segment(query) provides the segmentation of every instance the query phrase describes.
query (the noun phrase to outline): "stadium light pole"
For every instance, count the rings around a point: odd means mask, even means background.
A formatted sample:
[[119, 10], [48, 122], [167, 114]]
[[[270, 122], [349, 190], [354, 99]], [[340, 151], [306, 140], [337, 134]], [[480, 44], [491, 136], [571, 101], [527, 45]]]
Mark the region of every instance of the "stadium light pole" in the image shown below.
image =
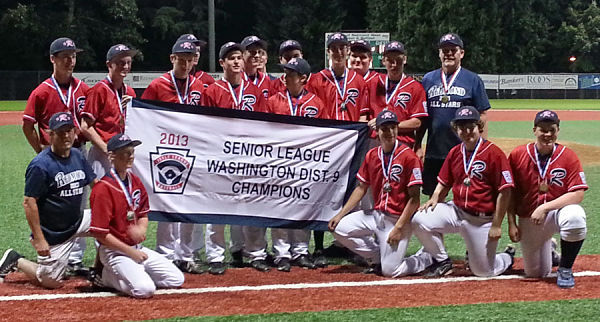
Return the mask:
[[215, 9], [214, 0], [208, 0], [208, 29], [209, 36], [208, 34], [209, 46], [209, 71], [214, 73], [216, 68], [215, 61], [215, 14], [214, 16]]

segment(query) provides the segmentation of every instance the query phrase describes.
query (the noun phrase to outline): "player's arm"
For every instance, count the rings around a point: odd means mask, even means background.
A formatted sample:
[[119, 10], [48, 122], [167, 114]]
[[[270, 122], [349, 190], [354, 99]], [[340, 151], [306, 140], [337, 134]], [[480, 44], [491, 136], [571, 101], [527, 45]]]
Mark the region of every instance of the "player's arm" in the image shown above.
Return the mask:
[[417, 156], [423, 161], [424, 157], [424, 152], [422, 148], [422, 142], [424, 137], [427, 130], [429, 119], [425, 118], [421, 123], [420, 127], [415, 131], [415, 141], [414, 150]]
[[553, 210], [560, 209], [568, 205], [574, 204], [578, 204], [582, 202], [584, 198], [585, 191], [583, 189], [579, 190], [568, 192], [561, 196], [549, 202], [542, 204], [535, 209], [531, 216], [531, 220], [536, 224], [542, 224], [545, 220], [547, 213]]
[[363, 182], [359, 182], [359, 184], [354, 190], [350, 197], [346, 203], [336, 216], [335, 216], [329, 221], [328, 228], [332, 231], [334, 231], [336, 227], [343, 217], [344, 217], [353, 209], [354, 209], [367, 192], [369, 185]]
[[138, 218], [137, 224], [129, 226], [128, 230], [128, 234], [131, 239], [138, 244], [141, 243], [146, 239], [146, 235], [148, 223], [148, 218], [146, 217], [141, 217], [143, 218]]
[[409, 199], [401, 215], [390, 233], [389, 233], [387, 242], [391, 245], [397, 244], [401, 239], [406, 237], [402, 235], [402, 230], [405, 225], [410, 225], [410, 221], [413, 215], [419, 207], [420, 203], [420, 191], [421, 185], [414, 185], [407, 188]]
[[502, 222], [506, 213], [510, 202], [511, 202], [512, 188], [508, 187], [507, 188], [500, 190], [496, 200], [496, 206], [492, 221], [492, 224], [488, 234], [489, 239], [498, 239], [501, 237], [502, 227]]
[[507, 220], [508, 222], [509, 236], [512, 242], [520, 242], [520, 231], [516, 219], [517, 213], [516, 213], [518, 193], [512, 193], [509, 199], [509, 203], [507, 207]]
[[446, 186], [438, 182], [438, 183], [434, 192], [430, 199], [420, 207], [419, 206], [419, 210], [427, 210], [430, 206], [432, 211], [433, 211], [439, 202], [445, 200], [447, 195], [451, 188], [450, 186]]
[[398, 132], [403, 133], [412, 132], [419, 129], [420, 128], [422, 123], [420, 119], [416, 117], [414, 117], [409, 119], [399, 122], [398, 127]]
[[94, 122], [90, 117], [84, 115], [82, 119], [81, 126], [81, 130], [83, 134], [86, 138], [92, 142], [92, 144], [98, 148], [105, 153], [108, 153], [106, 143], [102, 139], [93, 126]]
[[22, 126], [22, 130], [27, 140], [30, 145], [34, 150], [36, 153], [40, 153], [43, 149], [43, 147], [40, 143], [40, 139], [37, 132], [35, 128], [35, 124], [33, 122], [25, 121], [24, 121]]
[[27, 221], [32, 233], [32, 238], [31, 242], [36, 251], [39, 256], [50, 256], [49, 245], [44, 236], [41, 229], [38, 206], [37, 205], [37, 199], [33, 197], [25, 196], [23, 204]]
[[126, 244], [110, 233], [102, 233], [94, 231], [90, 231], [93, 237], [96, 238], [99, 243], [107, 247], [112, 250], [118, 251], [124, 254], [134, 260], [135, 262], [140, 263], [144, 261], [148, 258], [147, 254]]

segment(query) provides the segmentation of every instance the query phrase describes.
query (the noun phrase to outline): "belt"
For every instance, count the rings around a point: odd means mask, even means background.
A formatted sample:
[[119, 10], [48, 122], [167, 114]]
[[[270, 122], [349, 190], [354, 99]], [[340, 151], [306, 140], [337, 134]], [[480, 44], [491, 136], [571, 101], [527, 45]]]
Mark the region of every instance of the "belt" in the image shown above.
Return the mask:
[[471, 211], [464, 209], [462, 209], [464, 212], [472, 216], [477, 217], [493, 217], [494, 212], [489, 213], [481, 212], [477, 212]]

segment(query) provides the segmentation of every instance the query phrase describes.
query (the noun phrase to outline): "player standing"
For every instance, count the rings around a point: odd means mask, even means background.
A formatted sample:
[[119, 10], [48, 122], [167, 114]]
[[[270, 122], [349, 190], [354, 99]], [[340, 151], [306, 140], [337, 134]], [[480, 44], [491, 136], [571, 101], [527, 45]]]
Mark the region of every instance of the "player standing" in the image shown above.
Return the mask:
[[[508, 211], [509, 232], [511, 240], [521, 243], [525, 272], [529, 277], [546, 277], [552, 270], [552, 245], [551, 238], [554, 233], [559, 233], [561, 237], [561, 248], [562, 252], [557, 277], [557, 285], [562, 288], [572, 288], [575, 284], [572, 267], [586, 236], [587, 231], [585, 211], [580, 205], [588, 188], [583, 170], [577, 155], [570, 149], [556, 142], [558, 137], [560, 121], [556, 113], [548, 110], [537, 112], [534, 122], [533, 132], [537, 141], [515, 148], [508, 157], [515, 179], [515, 193]], [[518, 223], [515, 216], [519, 217]]]
[[[462, 143], [452, 148], [443, 164], [438, 177], [438, 184], [432, 196], [413, 217], [413, 231], [423, 245], [425, 251], [433, 255], [434, 263], [426, 275], [430, 277], [444, 276], [452, 273], [452, 263], [444, 247], [442, 235], [450, 233], [459, 233], [464, 239], [469, 256], [469, 268], [477, 276], [497, 276], [512, 267], [515, 248], [510, 246], [503, 253], [495, 254], [497, 245], [502, 232], [501, 225], [510, 200], [511, 190], [514, 186], [508, 161], [501, 149], [481, 136], [484, 125], [476, 108], [468, 105], [457, 109], [451, 125]], [[454, 200], [448, 202], [443, 202], [451, 188]]]
[[364, 80], [367, 84], [373, 79], [377, 77], [379, 73], [373, 70], [370, 70], [372, 63], [373, 58], [370, 44], [365, 40], [359, 40], [351, 41], [349, 46], [350, 50], [349, 63], [350, 61], [350, 68], [355, 71], [362, 76]]
[[[23, 116], [23, 133], [36, 153], [40, 152], [49, 145], [49, 136], [47, 132], [50, 118], [53, 114], [60, 112], [70, 112], [75, 124], [75, 140], [72, 146], [81, 150], [84, 156], [88, 153], [85, 148], [85, 138], [80, 132], [81, 113], [85, 104], [86, 96], [89, 89], [88, 85], [72, 75], [76, 63], [77, 53], [81, 51], [70, 38], [58, 38], [50, 44], [50, 60], [53, 65], [53, 75], [44, 81], [30, 94]], [[69, 271], [79, 275], [86, 273], [82, 263], [83, 255], [86, 248], [85, 238], [78, 238], [69, 257]], [[84, 197], [82, 201], [82, 208], [86, 207], [88, 198]], [[38, 124], [38, 132], [35, 128], [36, 123]], [[86, 196], [90, 193], [84, 192]]]
[[[173, 46], [170, 58], [172, 65], [172, 70], [153, 80], [144, 92], [141, 98], [145, 99], [191, 105], [199, 105], [202, 93], [205, 88], [201, 80], [189, 74], [193, 67], [197, 52], [197, 47], [192, 39], [180, 39], [192, 37], [183, 35]], [[164, 255], [184, 272], [198, 274], [204, 272], [194, 260], [194, 252], [203, 248], [203, 225], [199, 225], [188, 223], [164, 222], [158, 222], [156, 234], [156, 251]]]
[[123, 133], [125, 127], [126, 107], [131, 98], [136, 96], [133, 89], [124, 84], [124, 79], [131, 70], [132, 58], [138, 52], [122, 44], [117, 44], [109, 48], [106, 57], [106, 63], [109, 72], [106, 78], [90, 89], [82, 115], [82, 132], [92, 143], [88, 156], [88, 161], [99, 179], [111, 169], [106, 144], [110, 138], [119, 133]]
[[75, 137], [75, 125], [71, 112], [59, 112], [50, 117], [48, 127], [50, 146], [38, 154], [28, 166], [25, 175], [25, 195], [23, 205], [31, 233], [30, 241], [37, 253], [37, 264], [24, 258], [12, 249], [7, 250], [0, 261], [0, 277], [4, 277], [17, 267], [30, 279], [47, 288], [58, 288], [67, 268], [68, 259], [78, 237], [86, 237], [90, 224], [90, 212], [81, 210], [84, 187], [95, 182], [95, 176], [91, 168], [80, 151], [72, 147]]
[[[209, 106], [250, 111], [266, 111], [263, 93], [251, 82], [245, 81], [242, 75], [243, 71], [243, 55], [244, 47], [238, 43], [228, 42], [221, 47], [219, 53], [219, 61], [224, 73], [223, 78], [210, 85], [206, 90], [202, 98], [202, 106]], [[224, 225], [218, 224], [206, 224], [206, 255], [209, 266], [209, 273], [219, 275], [225, 273], [226, 268], [223, 264], [224, 259], [225, 243]], [[230, 250], [234, 259], [234, 264], [238, 265], [242, 258], [242, 252], [244, 244], [244, 238], [241, 226], [231, 225], [232, 246]], [[257, 270], [264, 271], [268, 270], [268, 266], [262, 265], [266, 257], [265, 253], [265, 258], [255, 257], [252, 264]]]
[[[267, 104], [268, 112], [277, 114], [297, 116], [317, 118], [329, 118], [325, 113], [329, 111], [321, 100], [314, 94], [308, 91], [305, 86], [310, 75], [310, 66], [307, 61], [301, 58], [292, 58], [285, 64], [280, 64], [284, 71], [286, 90], [283, 92], [279, 92], [270, 97]], [[271, 236], [275, 253], [275, 260], [278, 270], [283, 271], [290, 271], [290, 259], [294, 265], [310, 269], [316, 268], [308, 252], [310, 236], [310, 231], [301, 229], [283, 229], [271, 228]]]
[[[298, 41], [289, 39], [284, 41], [280, 44], [279, 51], [279, 64], [284, 65], [293, 58], [303, 58], [302, 48], [300, 43]], [[272, 81], [272, 87], [273, 93], [285, 92], [286, 88], [285, 83], [285, 74], [280, 77]]]
[[[456, 110], [463, 106], [473, 106], [478, 110], [485, 125], [486, 113], [490, 106], [483, 82], [478, 75], [462, 67], [461, 62], [465, 54], [463, 42], [458, 35], [450, 33], [442, 36], [438, 42], [439, 56], [441, 63], [441, 68], [428, 73], [423, 77], [422, 84], [427, 95], [427, 100], [429, 117], [426, 128], [428, 132], [427, 145], [424, 163], [423, 182], [423, 193], [431, 196], [436, 186], [438, 173], [450, 149], [460, 143], [460, 139], [455, 135], [450, 124]], [[416, 142], [417, 153], [420, 157], [423, 153], [420, 149], [425, 127], [423, 127], [423, 131], [418, 132]], [[483, 137], [487, 138], [487, 127], [484, 127]]]
[[98, 249], [98, 255], [104, 267], [102, 271], [102, 283], [130, 296], [138, 298], [147, 298], [153, 295], [157, 287], [167, 288], [178, 287], [184, 283], [184, 276], [170, 261], [161, 255], [141, 245], [146, 238], [148, 221], [147, 214], [149, 210], [148, 196], [144, 186], [139, 178], [128, 169], [133, 166], [134, 156], [134, 147], [142, 143], [137, 140], [131, 140], [126, 134], [117, 134], [108, 141], [107, 146], [112, 166], [109, 172], [94, 186], [90, 199], [92, 214], [90, 232], [97, 240], [100, 245]]
[[242, 40], [241, 44], [244, 48], [243, 54], [244, 64], [244, 71], [243, 76], [245, 81], [252, 82], [255, 86], [259, 88], [263, 95], [265, 100], [273, 94], [271, 88], [271, 78], [265, 73], [258, 70], [263, 66], [263, 57], [266, 53], [267, 45], [266, 41], [263, 40], [256, 36], [247, 36]]
[[[377, 115], [383, 110], [392, 110], [398, 117], [399, 122], [398, 127], [399, 141], [413, 149], [415, 143], [415, 133], [420, 127], [422, 123], [421, 119], [428, 116], [426, 109], [426, 96], [422, 85], [412, 78], [404, 73], [404, 66], [407, 60], [406, 50], [403, 44], [397, 41], [391, 41], [385, 45], [384, 49], [382, 62], [387, 71], [387, 75], [380, 74], [371, 81], [368, 88], [370, 105], [368, 109], [370, 115]], [[369, 125], [373, 130], [375, 127], [375, 119], [369, 120]]]
[[[411, 217], [419, 206], [421, 179], [421, 162], [411, 148], [397, 140], [398, 120], [394, 112], [387, 110], [379, 113], [376, 119], [377, 132], [382, 146], [370, 149], [357, 175], [359, 183], [346, 203], [337, 215], [330, 220], [329, 227], [338, 241], [367, 260], [372, 265], [376, 267], [375, 272], [381, 272], [384, 276], [395, 277], [418, 273], [432, 264], [431, 254], [422, 252], [418, 255], [404, 258], [411, 235]], [[354, 208], [367, 192], [369, 185], [376, 203], [374, 209], [367, 211], [362, 210], [348, 214]]]
[[199, 61], [201, 54], [202, 49], [206, 47], [207, 43], [205, 41], [198, 39], [195, 35], [191, 34], [182, 34], [176, 41], [187, 40], [193, 42], [196, 46], [196, 54], [193, 61], [193, 65], [192, 69], [189, 73], [201, 82], [205, 88], [209, 85], [215, 82], [214, 78], [212, 76], [198, 68]]

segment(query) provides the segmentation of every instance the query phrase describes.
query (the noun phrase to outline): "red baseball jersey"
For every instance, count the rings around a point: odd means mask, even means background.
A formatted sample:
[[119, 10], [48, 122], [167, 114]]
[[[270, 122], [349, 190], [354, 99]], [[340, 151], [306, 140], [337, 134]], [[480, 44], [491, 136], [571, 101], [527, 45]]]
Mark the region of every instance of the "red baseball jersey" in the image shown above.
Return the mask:
[[[373, 199], [375, 204], [374, 209], [386, 212], [393, 215], [401, 215], [409, 199], [407, 188], [414, 185], [422, 185], [422, 165], [420, 160], [412, 150], [407, 146], [397, 142], [397, 146], [394, 152], [388, 157], [384, 157], [382, 147], [375, 147], [368, 151], [357, 175], [357, 179], [371, 187]], [[386, 168], [389, 169], [389, 180], [386, 179], [383, 172], [383, 162], [386, 162]], [[390, 192], [384, 191], [384, 185], [388, 180], [392, 188]], [[391, 166], [387, 167], [388, 158], [392, 158]]]
[[244, 78], [244, 80], [248, 82], [252, 82], [261, 92], [266, 101], [266, 99], [267, 99], [275, 93], [272, 89], [271, 80], [267, 74], [265, 73], [257, 72], [257, 74], [253, 81], [250, 77], [245, 73], [242, 74]]
[[153, 80], [145, 90], [141, 98], [144, 99], [175, 103], [191, 105], [199, 105], [201, 100], [202, 93], [205, 89], [201, 81], [193, 76], [190, 75], [187, 80], [188, 84], [183, 83], [183, 86], [176, 88], [176, 81], [170, 71]]
[[215, 80], [212, 76], [205, 72], [200, 70], [198, 70], [193, 73], [193, 76], [197, 79], [203, 84], [204, 88], [208, 88], [207, 87], [215, 82]]
[[85, 141], [85, 138], [79, 134], [81, 115], [85, 105], [87, 93], [89, 89], [88, 85], [76, 78], [72, 76], [70, 86], [70, 90], [58, 88], [61, 92], [62, 98], [58, 92], [52, 78], [48, 78], [34, 89], [28, 98], [23, 117], [24, 122], [38, 123], [38, 127], [40, 143], [44, 145], [49, 145], [49, 136], [45, 130], [49, 129], [49, 120], [52, 115], [59, 112], [70, 112], [74, 119], [78, 134], [76, 144]]
[[285, 79], [285, 75], [283, 75], [278, 78], [274, 80], [271, 81], [271, 88], [273, 93], [272, 96], [276, 93], [283, 92], [286, 90]]
[[[517, 197], [517, 214], [522, 217], [530, 217], [533, 211], [540, 205], [553, 200], [568, 192], [579, 190], [587, 190], [588, 186], [585, 177], [581, 164], [576, 154], [570, 149], [557, 143], [553, 152], [548, 162], [545, 175], [542, 177], [538, 169], [536, 154], [535, 143], [530, 143], [516, 148], [509, 154], [509, 162], [514, 175], [515, 185], [515, 191], [514, 193]], [[540, 184], [547, 184], [548, 190], [544, 189], [540, 189]]]
[[[437, 179], [439, 183], [447, 187], [452, 187], [453, 199], [455, 205], [469, 212], [476, 213], [484, 213], [492, 215], [496, 208], [496, 200], [499, 192], [504, 189], [514, 187], [511, 170], [507, 158], [501, 149], [491, 142], [483, 139], [473, 157], [470, 152], [465, 155], [464, 142], [451, 149], [441, 168]], [[465, 172], [464, 161], [468, 161], [472, 156], [472, 165], [468, 171], [470, 183], [464, 183], [467, 176]]]
[[372, 70], [368, 70], [363, 77], [364, 81], [368, 84], [371, 80], [376, 78], [381, 74], [376, 71]]
[[299, 99], [289, 96], [287, 90], [284, 92], [279, 92], [269, 98], [267, 102], [267, 112], [276, 114], [320, 118], [330, 118], [325, 114], [328, 110], [323, 103], [316, 95], [306, 91]]
[[[126, 111], [121, 112], [120, 99], [121, 95], [118, 96], [111, 83], [106, 78], [95, 85], [89, 90], [86, 102], [82, 115], [91, 118], [94, 123], [93, 126], [105, 143], [115, 135], [124, 132], [125, 117]], [[127, 85], [123, 84], [125, 94], [136, 98], [135, 90]]]
[[238, 86], [234, 88], [231, 87], [230, 83], [225, 80], [221, 79], [210, 85], [205, 91], [202, 97], [202, 106], [209, 106], [242, 110], [251, 111], [266, 112], [266, 106], [264, 97], [260, 90], [255, 85], [250, 82], [244, 81]]
[[[330, 69], [325, 69], [311, 76], [309, 80], [313, 89], [317, 90], [315, 93], [324, 101], [327, 106], [331, 108], [330, 114], [332, 119], [351, 121], [358, 121], [362, 110], [367, 105], [367, 91], [366, 84], [363, 78], [353, 70], [346, 69], [345, 78], [337, 81]], [[330, 93], [330, 89], [327, 88], [325, 84], [329, 84], [329, 87], [334, 89], [335, 98]]]
[[[368, 83], [369, 103], [367, 110], [371, 118], [376, 117], [379, 113], [385, 109], [393, 111], [397, 115], [399, 122], [413, 118], [427, 117], [426, 105], [427, 103], [426, 94], [421, 84], [409, 76], [403, 77], [399, 83], [393, 88], [385, 88], [388, 81], [387, 75], [380, 75]], [[416, 134], [414, 130], [410, 133], [399, 133], [398, 139], [410, 145], [414, 145]], [[376, 137], [376, 133], [372, 132], [371, 137]]]
[[129, 171], [128, 176], [128, 182], [122, 184], [130, 191], [135, 215], [131, 218], [127, 218], [130, 209], [125, 194], [120, 185], [116, 180], [122, 180], [119, 178], [114, 178], [110, 172], [97, 183], [93, 187], [90, 197], [91, 217], [90, 232], [102, 234], [106, 234], [110, 233], [126, 244], [133, 246], [135, 243], [128, 235], [127, 231], [130, 225], [134, 225], [139, 218], [146, 217], [149, 210], [149, 204], [146, 190], [139, 178]]

